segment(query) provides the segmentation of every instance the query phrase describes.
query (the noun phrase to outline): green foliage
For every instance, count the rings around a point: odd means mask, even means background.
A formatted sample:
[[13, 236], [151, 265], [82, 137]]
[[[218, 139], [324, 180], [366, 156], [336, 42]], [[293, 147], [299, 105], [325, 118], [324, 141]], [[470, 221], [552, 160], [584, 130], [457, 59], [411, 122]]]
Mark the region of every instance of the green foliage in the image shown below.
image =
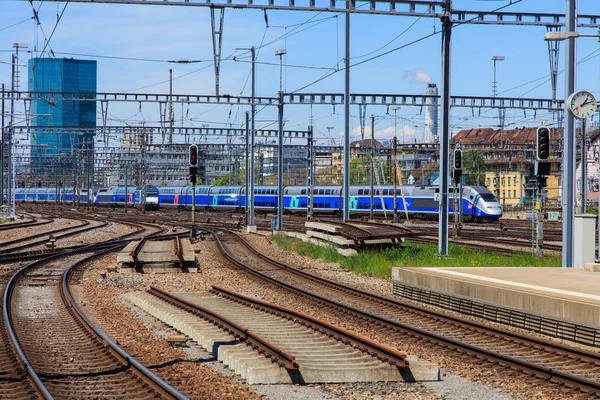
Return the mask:
[[337, 252], [335, 246], [319, 246], [312, 243], [304, 242], [287, 236], [279, 235], [271, 236], [271, 239], [287, 251], [294, 251], [301, 255], [316, 259], [322, 259], [327, 262], [339, 262], [345, 258]]
[[478, 177], [480, 185], [485, 185], [485, 174], [486, 170], [485, 161], [482, 153], [474, 151], [463, 151], [463, 173], [466, 177], [466, 185], [476, 185], [478, 182]]
[[243, 185], [244, 183], [244, 175], [241, 171], [237, 173], [237, 177], [238, 175], [237, 182], [231, 182], [230, 184], [230, 175], [229, 173], [213, 180], [212, 185], [215, 186], [226, 186], [231, 184], [232, 185]]
[[397, 266], [408, 267], [561, 267], [562, 259], [553, 255], [540, 258], [532, 254], [523, 254], [510, 257], [489, 252], [478, 251], [462, 248], [453, 244], [449, 246], [449, 257], [439, 257], [437, 253], [438, 249], [436, 244], [414, 244], [405, 242], [402, 246], [384, 249], [379, 251], [364, 251], [355, 256], [345, 257], [338, 254], [332, 246], [326, 247], [303, 242], [293, 238], [278, 235], [272, 239], [286, 250], [291, 251], [314, 258], [321, 258], [328, 262], [339, 262], [341, 267], [359, 274], [384, 278], [389, 278], [393, 267]]
[[588, 206], [590, 207], [586, 207], [586, 212], [587, 214], [598, 215], [598, 206]]

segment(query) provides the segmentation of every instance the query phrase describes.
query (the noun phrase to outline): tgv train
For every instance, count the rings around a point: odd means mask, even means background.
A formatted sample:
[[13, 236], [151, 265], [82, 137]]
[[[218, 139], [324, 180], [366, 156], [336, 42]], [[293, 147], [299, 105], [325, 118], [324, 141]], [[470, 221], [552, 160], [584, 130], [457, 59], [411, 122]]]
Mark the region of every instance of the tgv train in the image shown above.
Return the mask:
[[129, 205], [137, 207], [144, 205], [145, 209], [150, 210], [154, 210], [159, 209], [159, 191], [157, 187], [152, 185], [147, 185], [144, 192], [143, 187], [130, 187], [102, 188], [97, 191], [94, 201], [95, 205], [109, 205], [122, 206]]
[[[144, 202], [142, 188], [131, 187], [102, 188], [98, 190], [93, 200], [96, 205], [119, 206], [129, 205], [139, 207], [144, 203], [147, 209], [170, 208], [190, 208], [192, 204], [192, 186], [164, 187], [146, 186]], [[396, 208], [399, 213], [406, 212], [414, 218], [437, 218], [439, 211], [439, 188], [434, 186], [405, 185], [396, 189]], [[196, 186], [195, 191], [195, 208], [222, 211], [242, 211], [246, 205], [246, 186]], [[497, 221], [502, 215], [502, 207], [493, 193], [483, 186], [464, 186], [461, 199], [464, 220], [487, 221]], [[343, 214], [343, 186], [315, 186], [313, 196], [313, 214]], [[57, 188], [26, 188], [15, 190], [16, 200], [30, 202], [73, 202], [73, 188], [60, 188], [60, 194]], [[305, 186], [283, 186], [283, 210], [288, 213], [306, 213], [309, 195], [309, 188]], [[350, 186], [349, 205], [351, 215], [366, 215], [370, 214], [371, 192], [370, 186]], [[259, 212], [273, 212], [277, 210], [278, 195], [276, 186], [254, 186], [254, 209]], [[374, 212], [378, 215], [392, 212], [394, 208], [394, 188], [390, 185], [378, 185], [373, 192]], [[449, 188], [449, 196], [448, 200], [449, 212], [455, 212], [454, 188]], [[79, 203], [87, 203], [87, 189], [79, 189]]]
[[15, 201], [20, 202], [48, 202], [69, 203], [73, 203], [75, 197], [75, 202], [86, 204], [89, 202], [93, 201], [93, 195], [89, 196], [88, 189], [83, 188], [75, 190], [71, 187], [62, 187], [58, 188], [15, 188]]
[[55, 188], [19, 188], [15, 189], [15, 201], [20, 202], [47, 202], [70, 203], [76, 202], [87, 205], [88, 201], [97, 204], [120, 205], [128, 205], [140, 208], [143, 204], [148, 210], [158, 209], [159, 205], [158, 198], [158, 190], [155, 186], [147, 185], [145, 189], [145, 202], [144, 200], [144, 190], [140, 187], [128, 187], [126, 191], [124, 187], [114, 188], [103, 188], [98, 190], [95, 195], [89, 196], [88, 189], [77, 189], [76, 191], [72, 188], [67, 187]]
[[[403, 213], [405, 210], [414, 217], [437, 217], [439, 210], [439, 187], [429, 186], [405, 185], [401, 188], [397, 187], [396, 199], [397, 211]], [[228, 211], [242, 210], [246, 205], [246, 186], [198, 186], [195, 190], [195, 207], [200, 208]], [[483, 186], [464, 186], [462, 195], [463, 218], [481, 221], [496, 221], [502, 216], [502, 207], [493, 193]], [[313, 212], [317, 214], [341, 214], [343, 210], [343, 188], [339, 186], [315, 186], [313, 196]], [[161, 207], [189, 208], [192, 203], [192, 187], [159, 187], [158, 201]], [[306, 213], [310, 188], [304, 186], [283, 186], [283, 203], [284, 211], [290, 213]], [[370, 214], [371, 192], [370, 186], [350, 186], [349, 201], [350, 213], [354, 215]], [[254, 186], [254, 207], [256, 211], [273, 212], [277, 210], [278, 195], [276, 186]], [[392, 185], [379, 185], [373, 190], [375, 214], [381, 215], [393, 212], [394, 190]], [[454, 188], [450, 188], [448, 203], [450, 212], [454, 212]]]

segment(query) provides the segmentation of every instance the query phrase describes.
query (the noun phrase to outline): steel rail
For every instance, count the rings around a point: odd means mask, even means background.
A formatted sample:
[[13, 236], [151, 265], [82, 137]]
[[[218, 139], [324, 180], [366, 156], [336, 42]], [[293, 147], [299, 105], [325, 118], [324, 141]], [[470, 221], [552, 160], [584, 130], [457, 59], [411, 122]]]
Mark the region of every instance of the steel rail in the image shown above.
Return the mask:
[[519, 372], [577, 389], [600, 395], [600, 382], [594, 381], [552, 368], [546, 367], [489, 350], [478, 346], [472, 345], [393, 320], [364, 311], [299, 288], [249, 267], [238, 260], [226, 251], [215, 230], [220, 230], [235, 235], [249, 249], [262, 259], [292, 273], [299, 275], [328, 287], [384, 305], [403, 308], [443, 318], [449, 321], [469, 326], [518, 340], [526, 341], [532, 344], [563, 351], [567, 351], [574, 355], [600, 361], [598, 354], [575, 348], [556, 344], [516, 333], [495, 328], [442, 313], [436, 313], [429, 309], [409, 304], [402, 303], [385, 297], [331, 281], [286, 265], [261, 254], [236, 233], [225, 229], [215, 229], [213, 233], [219, 248], [223, 255], [235, 265], [255, 276], [295, 293], [335, 309], [344, 311], [358, 318], [397, 330], [410, 333], [449, 348], [478, 357], [502, 364]]
[[49, 400], [53, 399], [53, 397], [46, 388], [32, 366], [24, 352], [16, 335], [12, 322], [11, 308], [10, 303], [12, 298], [12, 294], [17, 282], [24, 273], [30, 269], [38, 265], [64, 256], [66, 254], [57, 254], [36, 261], [25, 266], [16, 272], [10, 279], [5, 288], [3, 299], [3, 317], [10, 342], [17, 356], [18, 361], [23, 367], [33, 384], [33, 387], [41, 398]]
[[238, 303], [248, 305], [252, 307], [304, 325], [316, 331], [329, 336], [338, 337], [345, 343], [366, 352], [371, 355], [376, 357], [382, 361], [400, 367], [408, 367], [407, 353], [392, 348], [373, 341], [366, 337], [351, 332], [306, 314], [274, 304], [263, 301], [253, 298], [213, 285], [211, 291], [222, 296], [233, 300]]
[[182, 298], [162, 290], [155, 287], [151, 287], [149, 293], [168, 303], [173, 305], [201, 318], [205, 319], [225, 330], [241, 341], [254, 348], [259, 349], [259, 352], [264, 353], [266, 357], [271, 359], [287, 369], [293, 370], [298, 369], [298, 365], [295, 360], [294, 356], [246, 327], [235, 322], [211, 310], [192, 303]]
[[[52, 230], [39, 233], [22, 238], [12, 240], [0, 243], [1, 248], [2, 247], [13, 244], [30, 240], [44, 236], [48, 236], [48, 235], [73, 229], [81, 228], [89, 225], [90, 223], [88, 221], [84, 221], [84, 223], [75, 226], [71, 226]], [[0, 252], [4, 252], [12, 249], [6, 249], [4, 250], [0, 250]], [[59, 236], [54, 236], [57, 237]]]
[[4, 225], [0, 225], [0, 231], [7, 230], [16, 229], [35, 226], [44, 225], [53, 222], [52, 218], [42, 221], [37, 220], [21, 222], [17, 223], [8, 224]]
[[85, 259], [78, 261], [69, 267], [63, 274], [60, 289], [61, 296], [65, 305], [73, 315], [82, 323], [83, 327], [93, 335], [100, 338], [101, 342], [108, 346], [112, 354], [124, 364], [132, 367], [131, 371], [137, 376], [151, 383], [153, 389], [165, 397], [170, 398], [184, 400], [188, 400], [188, 398], [150, 371], [115, 343], [93, 324], [77, 305], [69, 289], [69, 283], [76, 269], [92, 260], [100, 257], [115, 250], [122, 248], [121, 244], [109, 248], [101, 251]]

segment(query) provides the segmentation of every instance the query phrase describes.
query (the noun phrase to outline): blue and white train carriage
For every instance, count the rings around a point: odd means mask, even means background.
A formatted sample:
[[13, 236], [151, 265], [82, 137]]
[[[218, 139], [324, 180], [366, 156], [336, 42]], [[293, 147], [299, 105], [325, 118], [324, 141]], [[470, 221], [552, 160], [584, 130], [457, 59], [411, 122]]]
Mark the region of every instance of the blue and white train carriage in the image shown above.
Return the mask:
[[[407, 212], [414, 217], [437, 217], [439, 210], [439, 187], [404, 185], [396, 188], [396, 207], [398, 212]], [[244, 186], [200, 186], [196, 188], [195, 205], [199, 208], [227, 211], [241, 211], [246, 205], [246, 194]], [[464, 186], [462, 196], [463, 215], [466, 219], [479, 220], [498, 220], [502, 214], [502, 208], [496, 197], [484, 186]], [[313, 212], [317, 214], [341, 214], [343, 210], [343, 186], [314, 186]], [[188, 208], [192, 205], [191, 187], [159, 187], [159, 202], [162, 207], [171, 207]], [[306, 213], [309, 195], [309, 188], [305, 186], [283, 186], [284, 211], [292, 213]], [[256, 211], [273, 212], [277, 210], [278, 193], [276, 186], [254, 186], [254, 207]], [[351, 186], [349, 195], [351, 215], [369, 214], [371, 205], [371, 190], [369, 186]], [[380, 215], [394, 211], [394, 188], [390, 185], [381, 185], [374, 188], [373, 199], [375, 213]], [[448, 203], [450, 212], [455, 211], [454, 188], [450, 188]]]

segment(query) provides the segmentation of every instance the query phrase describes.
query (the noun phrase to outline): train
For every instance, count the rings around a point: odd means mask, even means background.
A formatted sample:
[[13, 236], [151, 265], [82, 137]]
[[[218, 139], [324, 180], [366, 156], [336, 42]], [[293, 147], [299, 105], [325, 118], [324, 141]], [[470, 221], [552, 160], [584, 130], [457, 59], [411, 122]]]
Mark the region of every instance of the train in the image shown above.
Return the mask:
[[[192, 186], [169, 187], [146, 186], [145, 197], [141, 187], [119, 187], [98, 189], [93, 196], [93, 204], [101, 206], [128, 206], [140, 207], [144, 204], [146, 209], [172, 208], [189, 209], [192, 204]], [[405, 185], [396, 187], [396, 208], [399, 213], [408, 213], [411, 218], [428, 218], [435, 219], [439, 213], [439, 190], [438, 186]], [[223, 211], [243, 211], [246, 205], [246, 186], [195, 186], [195, 209]], [[463, 219], [477, 221], [497, 221], [502, 215], [502, 207], [495, 195], [484, 186], [463, 186], [462, 195]], [[313, 214], [343, 214], [343, 186], [315, 186], [313, 194]], [[73, 188], [29, 188], [16, 190], [16, 201], [65, 202], [69, 203], [73, 201]], [[309, 188], [305, 186], [283, 186], [283, 207], [285, 213], [306, 213], [309, 199]], [[351, 215], [370, 215], [371, 193], [371, 186], [350, 186], [349, 205]], [[277, 186], [254, 186], [254, 207], [257, 212], [276, 212], [278, 200]], [[390, 185], [378, 185], [373, 192], [374, 214], [381, 215], [394, 212], [394, 187]], [[449, 212], [455, 212], [455, 189], [450, 187], [448, 200]], [[88, 203], [88, 194], [86, 189], [79, 189], [79, 202]]]
[[126, 205], [139, 208], [143, 207], [148, 210], [155, 210], [159, 208], [159, 203], [158, 199], [159, 195], [158, 188], [152, 185], [146, 185], [145, 188], [132, 186], [133, 187], [102, 188], [96, 191], [90, 191], [86, 188], [81, 188], [75, 189], [71, 187], [49, 188], [15, 188], [15, 202], [22, 202], [63, 203], [70, 204], [75, 202], [79, 204], [97, 204]]

